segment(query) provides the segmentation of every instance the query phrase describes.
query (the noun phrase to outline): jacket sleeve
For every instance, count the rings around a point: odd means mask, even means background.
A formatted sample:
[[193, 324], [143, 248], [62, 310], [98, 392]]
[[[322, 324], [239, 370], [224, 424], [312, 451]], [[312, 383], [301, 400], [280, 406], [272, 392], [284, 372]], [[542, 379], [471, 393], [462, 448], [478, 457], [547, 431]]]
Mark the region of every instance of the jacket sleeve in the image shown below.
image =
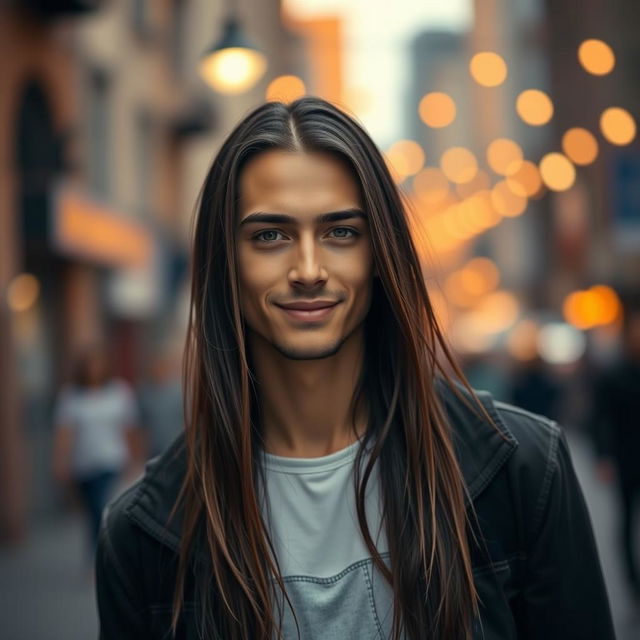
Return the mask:
[[113, 509], [109, 505], [103, 516], [96, 554], [96, 592], [99, 616], [100, 640], [143, 640], [150, 637], [146, 621], [146, 609], [144, 602], [142, 585], [135, 577], [143, 575], [136, 565], [137, 558], [135, 534], [130, 523], [126, 522], [125, 514], [117, 507]]
[[536, 509], [534, 530], [530, 532], [527, 568], [524, 589], [524, 637], [537, 640], [583, 640], [587, 638], [602, 640], [615, 639], [608, 599], [590, 519], [582, 492], [576, 476], [565, 437], [561, 429], [554, 423], [547, 467]]

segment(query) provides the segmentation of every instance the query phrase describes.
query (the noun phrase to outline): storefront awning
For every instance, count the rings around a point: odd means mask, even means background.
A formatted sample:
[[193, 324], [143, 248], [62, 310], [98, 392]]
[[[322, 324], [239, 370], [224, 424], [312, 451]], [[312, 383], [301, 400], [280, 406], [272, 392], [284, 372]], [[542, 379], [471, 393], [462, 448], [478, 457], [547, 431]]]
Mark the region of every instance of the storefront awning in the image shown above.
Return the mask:
[[75, 189], [63, 186], [56, 190], [52, 212], [54, 218], [52, 226], [54, 246], [59, 253], [86, 260], [106, 266], [125, 268], [142, 268], [150, 263], [153, 252], [153, 236], [145, 226], [113, 209], [99, 203]]

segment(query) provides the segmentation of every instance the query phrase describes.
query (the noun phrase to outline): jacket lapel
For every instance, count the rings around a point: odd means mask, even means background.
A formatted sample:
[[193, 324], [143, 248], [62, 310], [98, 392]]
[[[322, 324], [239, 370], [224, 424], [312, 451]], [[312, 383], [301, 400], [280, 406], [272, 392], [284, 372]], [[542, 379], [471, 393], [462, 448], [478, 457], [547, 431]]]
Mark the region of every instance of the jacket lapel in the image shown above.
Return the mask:
[[[476, 406], [470, 407], [457, 397], [455, 393], [441, 382], [439, 386], [439, 394], [450, 423], [453, 442], [468, 492], [467, 501], [474, 501], [486, 487], [518, 446], [517, 440], [497, 412], [491, 394], [484, 391], [475, 391], [477, 397], [494, 424], [489, 423]], [[471, 405], [475, 404], [464, 387], [457, 386], [458, 391]]]

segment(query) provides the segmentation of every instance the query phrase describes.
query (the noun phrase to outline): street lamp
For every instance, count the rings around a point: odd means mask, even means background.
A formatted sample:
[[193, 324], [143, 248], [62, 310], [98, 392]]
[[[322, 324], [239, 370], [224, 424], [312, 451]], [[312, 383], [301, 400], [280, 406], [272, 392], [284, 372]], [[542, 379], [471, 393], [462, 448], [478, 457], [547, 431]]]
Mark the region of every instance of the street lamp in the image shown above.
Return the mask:
[[224, 24], [222, 36], [215, 44], [205, 51], [201, 59], [199, 67], [200, 73], [204, 79], [215, 91], [225, 94], [238, 94], [246, 91], [253, 87], [263, 75], [267, 67], [267, 60], [263, 53], [259, 50], [247, 39], [242, 30], [238, 19], [230, 8]]

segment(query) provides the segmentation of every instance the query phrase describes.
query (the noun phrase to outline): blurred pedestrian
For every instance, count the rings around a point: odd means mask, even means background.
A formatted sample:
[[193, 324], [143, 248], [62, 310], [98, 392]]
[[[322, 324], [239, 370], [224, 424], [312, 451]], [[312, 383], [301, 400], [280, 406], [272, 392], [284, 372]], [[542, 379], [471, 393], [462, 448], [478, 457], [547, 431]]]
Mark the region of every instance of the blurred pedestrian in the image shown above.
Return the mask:
[[183, 401], [179, 365], [179, 361], [172, 352], [164, 352], [152, 358], [149, 368], [147, 379], [141, 384], [138, 393], [141, 415], [140, 425], [145, 431], [149, 457], [154, 457], [164, 451], [181, 431], [183, 424]]
[[53, 474], [55, 478], [61, 485], [75, 490], [87, 516], [92, 544], [95, 548], [102, 511], [118, 479], [125, 475], [133, 475], [136, 463], [140, 456], [140, 440], [135, 432], [138, 418], [138, 412], [133, 391], [124, 380], [114, 377], [106, 351], [98, 347], [90, 347], [78, 358], [71, 383], [61, 390], [57, 399], [54, 414]]
[[520, 362], [513, 375], [509, 401], [516, 405], [534, 413], [557, 419], [561, 392], [560, 386], [552, 376], [545, 362], [539, 356], [531, 360]]
[[621, 355], [617, 362], [595, 377], [591, 421], [597, 459], [597, 474], [603, 482], [615, 482], [619, 496], [621, 512], [620, 535], [620, 549], [627, 579], [636, 602], [640, 607], [640, 550], [637, 545], [636, 521], [640, 491], [640, 307], [627, 309], [623, 326]]

